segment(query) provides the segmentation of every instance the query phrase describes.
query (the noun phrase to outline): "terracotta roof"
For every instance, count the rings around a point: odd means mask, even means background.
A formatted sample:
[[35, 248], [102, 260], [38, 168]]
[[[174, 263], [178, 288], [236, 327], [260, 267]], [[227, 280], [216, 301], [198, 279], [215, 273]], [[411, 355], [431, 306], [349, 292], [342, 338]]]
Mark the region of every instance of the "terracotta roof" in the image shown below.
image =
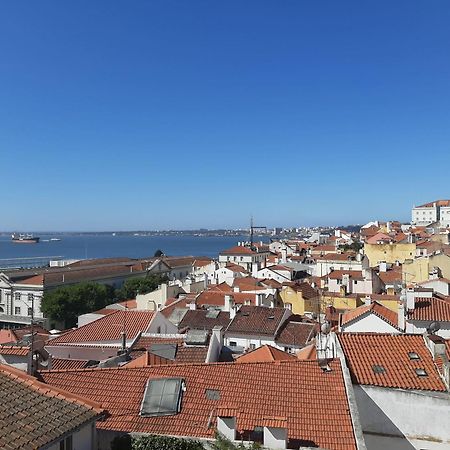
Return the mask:
[[[340, 333], [338, 337], [344, 351], [352, 377], [353, 382], [357, 384], [406, 389], [441, 391], [446, 391], [445, 386], [438, 374], [430, 352], [426, 346], [422, 335], [400, 335], [365, 333]], [[428, 376], [420, 376], [416, 373], [416, 369], [425, 369]], [[415, 352], [420, 359], [410, 359], [409, 352]]]
[[389, 243], [393, 241], [393, 238], [387, 234], [383, 233], [380, 232], [367, 239], [366, 243], [367, 242], [369, 244], [377, 244], [380, 242], [385, 242]]
[[131, 357], [136, 358], [142, 355], [142, 353], [148, 352], [152, 353], [152, 346], [155, 344], [171, 344], [175, 346], [175, 355], [172, 362], [181, 363], [203, 363], [205, 362], [208, 350], [208, 346], [196, 346], [186, 345], [184, 342], [184, 338], [176, 337], [172, 338], [168, 337], [162, 337], [148, 336], [142, 335], [132, 348]]
[[235, 246], [233, 247], [220, 252], [220, 255], [251, 255], [256, 253], [256, 252], [249, 248], [245, 246]]
[[40, 382], [21, 371], [5, 365], [0, 365], [0, 392], [2, 400], [0, 408], [0, 447], [4, 449], [20, 449], [41, 448], [50, 444], [67, 433], [71, 432], [87, 423], [97, 419], [103, 412], [98, 404], [61, 390], [60, 388], [54, 388]]
[[153, 311], [141, 311], [131, 310], [127, 311], [117, 310], [115, 312], [78, 328], [67, 332], [49, 342], [49, 345], [59, 345], [67, 343], [84, 343], [93, 342], [116, 341], [120, 341], [122, 332], [125, 328], [127, 339], [133, 339], [140, 332], [145, 332], [148, 328], [154, 316]]
[[4, 355], [28, 356], [30, 348], [27, 346], [0, 345], [0, 355]]
[[261, 284], [268, 286], [272, 288], [281, 288], [282, 286], [283, 285], [279, 282], [273, 279], [264, 279], [260, 280]]
[[402, 273], [401, 271], [393, 270], [389, 270], [385, 272], [381, 271], [378, 274], [379, 278], [383, 281], [384, 284], [401, 283], [402, 281]]
[[281, 323], [283, 317], [286, 312], [285, 308], [270, 308], [257, 306], [243, 305], [236, 313], [234, 318], [229, 325], [226, 331], [228, 333], [242, 333], [256, 335], [265, 335], [274, 336], [274, 335]]
[[336, 261], [355, 261], [355, 254], [353, 253], [348, 252], [346, 253], [330, 253], [326, 254], [323, 256], [317, 256], [316, 258], [317, 260]]
[[313, 335], [315, 324], [303, 322], [299, 322], [293, 321], [288, 320], [283, 324], [278, 332], [275, 340], [278, 345], [283, 346], [288, 345], [286, 346], [302, 347], [307, 344]]
[[[244, 431], [251, 430], [275, 418], [285, 418], [290, 446], [312, 446], [336, 450], [356, 449], [356, 445], [345, 387], [339, 360], [331, 361], [332, 372], [324, 373], [315, 362], [290, 360], [247, 364], [224, 363], [195, 365], [172, 365], [135, 369], [120, 368], [46, 372], [41, 375], [46, 382], [80, 394], [89, 395], [107, 409], [111, 415], [96, 425], [101, 429], [178, 436], [213, 438], [217, 413], [234, 413], [237, 417], [237, 429]], [[145, 387], [148, 380], [162, 377], [178, 377], [184, 380], [186, 389], [183, 393], [180, 413], [171, 416], [147, 417], [138, 416]], [[318, 398], [326, 398], [326, 408], [319, 402]], [[207, 393], [215, 390], [217, 397], [210, 398]], [[329, 420], [330, 410], [334, 420]]]
[[301, 349], [297, 351], [296, 356], [299, 360], [311, 360], [316, 361], [317, 359], [317, 354], [315, 342], [312, 342], [314, 343], [308, 345]]
[[231, 263], [227, 263], [225, 267], [227, 269], [233, 272], [238, 273], [248, 273], [248, 271], [243, 267], [237, 264]]
[[179, 324], [178, 327], [180, 330], [184, 328], [195, 329], [207, 330], [211, 330], [215, 326], [222, 326], [224, 330], [228, 325], [230, 321], [230, 316], [229, 312], [221, 311], [217, 312], [217, 316], [213, 318], [214, 314], [209, 311], [205, 310], [188, 310]]
[[195, 302], [199, 306], [205, 307], [206, 306], [225, 306], [225, 295], [229, 295], [232, 297], [235, 304], [244, 304], [247, 302], [254, 304], [256, 303], [256, 293], [236, 292], [230, 291], [226, 292], [213, 289], [205, 291], [198, 295]]
[[213, 259], [205, 257], [201, 257], [203, 258], [196, 258], [194, 262], [193, 261], [193, 266], [197, 268], [200, 268], [210, 264], [215, 261]]
[[222, 283], [215, 285], [211, 285], [209, 288], [210, 291], [214, 290], [224, 292], [233, 292], [233, 291], [232, 287], [225, 282], [222, 282]]
[[434, 205], [435, 204], [440, 207], [445, 207], [450, 206], [450, 200], [437, 200], [432, 202], [431, 202], [417, 206], [416, 208], [433, 207]]
[[265, 345], [239, 356], [235, 361], [236, 363], [259, 362], [264, 362], [280, 360], [289, 360], [296, 359], [296, 356], [283, 351], [269, 345]]
[[356, 308], [352, 310], [347, 311], [341, 315], [341, 325], [345, 325], [365, 315], [373, 314], [385, 321], [398, 330], [398, 314], [390, 309], [375, 301], [368, 305], [363, 305]]
[[250, 277], [243, 277], [239, 278], [235, 278], [233, 281], [233, 287], [239, 287], [240, 291], [249, 291], [266, 290], [267, 288], [266, 286], [262, 286], [260, 280], [256, 278]]
[[51, 364], [51, 369], [53, 370], [68, 369], [80, 369], [85, 367], [88, 362], [88, 360], [71, 359], [53, 358], [52, 357]]
[[355, 271], [347, 270], [349, 271], [343, 270], [333, 270], [328, 274], [328, 278], [331, 279], [342, 279], [343, 276], [346, 275], [353, 279], [362, 280], [364, 279], [362, 272], [363, 271]]
[[414, 310], [408, 313], [408, 320], [449, 322], [450, 322], [450, 301], [434, 296], [431, 298], [426, 297], [420, 298], [416, 298], [415, 302], [415, 306]]

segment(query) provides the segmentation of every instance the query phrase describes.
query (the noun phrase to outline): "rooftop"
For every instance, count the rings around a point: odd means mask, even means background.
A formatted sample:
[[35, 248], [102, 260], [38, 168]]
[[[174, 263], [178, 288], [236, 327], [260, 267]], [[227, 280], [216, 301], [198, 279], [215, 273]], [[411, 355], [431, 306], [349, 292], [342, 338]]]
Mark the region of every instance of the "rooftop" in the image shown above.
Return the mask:
[[[110, 416], [96, 426], [101, 429], [179, 436], [213, 438], [217, 414], [232, 411], [237, 417], [237, 430], [252, 431], [255, 427], [267, 425], [269, 418], [284, 417], [283, 424], [288, 430], [288, 439], [297, 447], [305, 445], [338, 450], [350, 450], [356, 447], [349, 407], [339, 360], [331, 362], [332, 372], [324, 373], [315, 361], [277, 361], [272, 362], [239, 364], [230, 363], [174, 365], [129, 369], [89, 369], [73, 371], [54, 371], [41, 373], [45, 382], [82, 395], [88, 395], [108, 410]], [[186, 389], [182, 396], [180, 412], [176, 415], [153, 417], [141, 417], [139, 413], [144, 391], [148, 380], [166, 377], [183, 379]], [[326, 398], [327, 408], [318, 402], [317, 398]], [[329, 420], [330, 410], [334, 420]], [[215, 395], [208, 395], [213, 390]]]
[[0, 392], [2, 400], [0, 407], [0, 447], [4, 449], [21, 449], [40, 448], [50, 444], [65, 434], [72, 431], [86, 423], [99, 418], [103, 411], [98, 404], [62, 390], [42, 383], [21, 371], [8, 366], [0, 365]]
[[56, 338], [49, 340], [47, 345], [60, 345], [76, 343], [102, 342], [109, 341], [119, 341], [121, 338], [121, 334], [124, 329], [128, 340], [136, 337], [139, 332], [143, 332], [147, 330], [154, 316], [154, 312], [150, 311], [140, 311], [132, 310], [126, 311], [117, 309], [114, 313], [106, 315], [94, 321], [75, 329], [69, 331]]
[[[445, 386], [438, 373], [430, 352], [426, 346], [422, 335], [414, 335], [402, 334], [396, 335], [368, 333], [342, 333], [337, 336], [343, 349], [352, 377], [353, 382], [357, 384], [394, 388], [419, 390], [446, 391]], [[426, 376], [417, 375], [416, 369], [425, 369]], [[413, 359], [412, 354], [418, 355]]]
[[352, 310], [347, 311], [341, 315], [341, 325], [346, 325], [355, 320], [360, 318], [365, 315], [373, 314], [388, 323], [394, 328], [398, 328], [398, 314], [390, 309], [375, 301], [368, 305], [363, 305], [356, 308]]

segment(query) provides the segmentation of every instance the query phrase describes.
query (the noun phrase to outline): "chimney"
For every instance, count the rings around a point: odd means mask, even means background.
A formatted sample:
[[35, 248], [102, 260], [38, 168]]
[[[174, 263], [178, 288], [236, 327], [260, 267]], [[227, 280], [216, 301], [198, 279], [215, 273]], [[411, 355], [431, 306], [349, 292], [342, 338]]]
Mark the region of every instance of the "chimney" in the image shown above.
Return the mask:
[[425, 342], [431, 353], [434, 360], [438, 357], [444, 356], [446, 353], [446, 348], [445, 339], [444, 339], [440, 336], [433, 334], [425, 334]]
[[283, 246], [283, 248], [281, 250], [281, 263], [286, 263], [287, 261], [287, 250], [285, 246]]
[[253, 278], [257, 278], [258, 277], [258, 273], [259, 267], [258, 263], [254, 262], [252, 263], [251, 274]]
[[407, 311], [411, 311], [415, 309], [415, 302], [416, 294], [413, 288], [409, 288], [406, 292], [406, 307]]
[[239, 293], [240, 291], [239, 286], [234, 286], [233, 288], [233, 292]]
[[[286, 449], [287, 447], [288, 432], [287, 427], [287, 421], [280, 420], [280, 418], [275, 418], [274, 422], [280, 422], [280, 427], [270, 426], [264, 426], [263, 431], [263, 440], [265, 448], [278, 449]], [[284, 426], [281, 426], [283, 422], [284, 422]]]
[[256, 306], [263, 306], [263, 304], [264, 294], [256, 294], [256, 300], [255, 298], [256, 304]]
[[161, 290], [162, 304], [165, 304], [168, 298], [168, 287], [166, 283], [162, 283], [161, 286]]
[[195, 300], [190, 303], [189, 304], [189, 310], [196, 310], [196, 305]]
[[404, 303], [400, 302], [398, 305], [398, 327], [399, 327], [401, 331], [405, 332], [405, 307]]
[[367, 294], [364, 299], [364, 303], [367, 307], [368, 306], [371, 304], [371, 299], [370, 295]]
[[234, 300], [232, 296], [233, 295], [226, 295], [224, 297], [224, 311], [226, 311], [230, 312], [230, 316], [231, 316], [231, 312], [233, 308], [234, 304]]
[[121, 349], [124, 353], [126, 350], [126, 334], [123, 330], [121, 333]]
[[387, 263], [383, 261], [384, 262], [380, 262], [379, 267], [379, 272], [386, 272], [387, 270]]

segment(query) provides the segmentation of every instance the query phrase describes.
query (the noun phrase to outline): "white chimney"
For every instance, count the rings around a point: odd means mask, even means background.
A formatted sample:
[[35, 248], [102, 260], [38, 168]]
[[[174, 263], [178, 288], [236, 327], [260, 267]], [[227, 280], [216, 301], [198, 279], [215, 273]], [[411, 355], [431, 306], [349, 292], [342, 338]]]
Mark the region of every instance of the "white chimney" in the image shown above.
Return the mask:
[[371, 299], [370, 295], [366, 295], [364, 299], [364, 304], [367, 306], [371, 304]]
[[398, 306], [398, 326], [404, 333], [405, 329], [405, 307], [403, 303], [401, 301]]
[[225, 295], [224, 298], [224, 311], [229, 311], [231, 316], [231, 311], [233, 310], [234, 302], [233, 297], [230, 295]]
[[263, 429], [264, 446], [271, 449], [287, 449], [287, 443], [288, 435], [286, 427], [269, 427], [265, 426]]
[[233, 288], [233, 292], [237, 292], [236, 293], [240, 292], [239, 286], [234, 286]]
[[257, 278], [258, 277], [258, 273], [259, 267], [258, 263], [254, 262], [253, 261], [251, 268], [251, 274], [253, 278]]
[[286, 263], [287, 261], [287, 250], [285, 246], [281, 249], [281, 261], [282, 263]]
[[410, 311], [415, 309], [415, 302], [416, 294], [414, 290], [414, 289], [409, 288], [411, 289], [407, 289], [406, 294], [406, 307], [407, 311]]
[[189, 309], [192, 310], [196, 310], [196, 305], [195, 301], [191, 301], [193, 302], [189, 303]]
[[387, 263], [383, 261], [384, 262], [380, 262], [379, 267], [379, 272], [386, 272], [387, 270]]

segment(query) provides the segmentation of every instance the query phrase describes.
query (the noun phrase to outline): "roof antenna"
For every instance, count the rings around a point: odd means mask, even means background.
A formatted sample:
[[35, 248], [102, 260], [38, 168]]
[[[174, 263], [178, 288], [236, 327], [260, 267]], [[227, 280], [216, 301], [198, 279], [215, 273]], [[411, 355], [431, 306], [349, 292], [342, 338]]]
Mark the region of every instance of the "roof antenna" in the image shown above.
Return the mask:
[[121, 354], [126, 353], [127, 348], [126, 345], [126, 314], [128, 309], [127, 306], [127, 302], [125, 302], [125, 308], [123, 316], [123, 328], [121, 334], [121, 339], [122, 343], [121, 348]]

